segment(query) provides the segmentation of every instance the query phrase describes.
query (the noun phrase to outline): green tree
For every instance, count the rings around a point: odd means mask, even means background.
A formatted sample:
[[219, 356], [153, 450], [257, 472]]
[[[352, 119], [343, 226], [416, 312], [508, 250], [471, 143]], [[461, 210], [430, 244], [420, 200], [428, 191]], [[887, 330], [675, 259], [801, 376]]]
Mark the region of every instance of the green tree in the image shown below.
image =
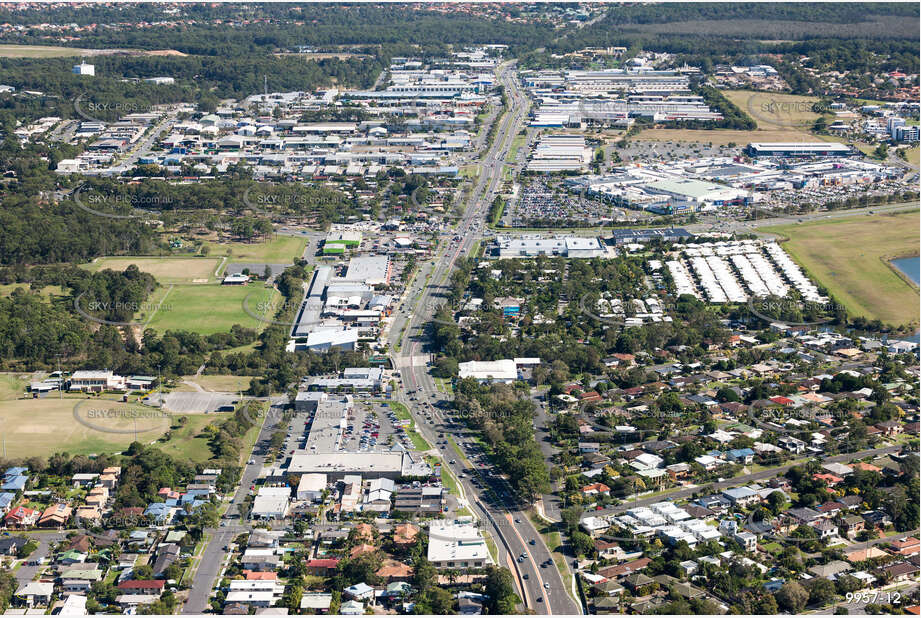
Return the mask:
[[780, 609], [786, 610], [791, 613], [800, 613], [805, 607], [809, 599], [809, 593], [799, 583], [793, 582], [786, 582], [775, 594], [775, 599]]

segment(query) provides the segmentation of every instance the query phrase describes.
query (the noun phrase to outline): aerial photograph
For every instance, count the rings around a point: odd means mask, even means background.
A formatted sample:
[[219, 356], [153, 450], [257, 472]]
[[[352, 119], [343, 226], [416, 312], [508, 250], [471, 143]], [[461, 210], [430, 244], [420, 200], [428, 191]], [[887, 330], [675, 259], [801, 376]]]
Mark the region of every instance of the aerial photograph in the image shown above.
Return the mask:
[[0, 615], [727, 615], [921, 615], [921, 514], [919, 96], [921, 2], [378, 2], [0, 2]]

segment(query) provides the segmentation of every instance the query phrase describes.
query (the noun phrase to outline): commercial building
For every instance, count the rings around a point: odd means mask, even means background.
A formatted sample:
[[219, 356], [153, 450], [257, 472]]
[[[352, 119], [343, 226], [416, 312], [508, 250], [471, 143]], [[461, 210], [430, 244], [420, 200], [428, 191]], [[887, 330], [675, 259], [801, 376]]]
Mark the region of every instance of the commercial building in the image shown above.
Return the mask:
[[835, 142], [815, 142], [805, 143], [750, 143], [746, 149], [746, 153], [753, 157], [819, 157], [852, 156], [857, 154], [850, 146]]
[[530, 235], [516, 236], [498, 235], [495, 239], [494, 249], [499, 258], [511, 258], [544, 256], [574, 258], [588, 258], [601, 257], [605, 255], [605, 249], [599, 239], [594, 237], [560, 236], [545, 237], [540, 235]]
[[283, 519], [287, 516], [289, 508], [290, 491], [290, 487], [261, 487], [254, 500], [250, 515], [251, 519], [274, 520]]
[[348, 475], [359, 474], [366, 479], [383, 478], [397, 479], [402, 476], [427, 476], [431, 474], [431, 469], [424, 461], [421, 456], [415, 457], [409, 453], [396, 451], [386, 452], [312, 452], [308, 450], [296, 450], [291, 457], [287, 470], [287, 475], [325, 474], [330, 482], [342, 480]]
[[540, 363], [539, 359], [526, 358], [528, 359], [506, 359], [494, 361], [472, 361], [459, 363], [459, 379], [472, 378], [481, 383], [511, 383], [521, 378], [519, 367], [527, 365], [535, 365]]
[[452, 521], [434, 520], [429, 527], [429, 544], [427, 556], [430, 563], [437, 568], [476, 568], [486, 566], [491, 560], [486, 542], [480, 530], [467, 519], [459, 519]]

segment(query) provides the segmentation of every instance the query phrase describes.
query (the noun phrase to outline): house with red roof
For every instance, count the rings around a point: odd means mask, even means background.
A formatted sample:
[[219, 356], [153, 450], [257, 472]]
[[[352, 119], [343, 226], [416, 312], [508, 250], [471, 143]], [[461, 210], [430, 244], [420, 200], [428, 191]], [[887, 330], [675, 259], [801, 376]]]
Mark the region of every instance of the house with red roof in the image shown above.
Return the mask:
[[152, 595], [159, 596], [163, 591], [165, 584], [165, 580], [127, 580], [118, 584], [117, 587], [123, 594], [140, 595]]
[[38, 511], [27, 508], [23, 506], [17, 506], [8, 513], [3, 519], [4, 523], [7, 527], [19, 527], [21, 528], [33, 526], [38, 517]]
[[598, 482], [585, 486], [581, 489], [583, 495], [588, 496], [601, 494], [604, 495], [609, 495], [610, 491], [610, 487], [603, 483]]
[[908, 538], [899, 539], [890, 543], [896, 553], [905, 556], [915, 555], [921, 552], [921, 542], [918, 538], [912, 537], [906, 537]]
[[813, 474], [813, 479], [817, 481], [821, 481], [825, 482], [827, 486], [832, 487], [844, 481], [844, 479], [833, 474], [827, 473], [820, 474]]
[[332, 558], [324, 558], [322, 559], [311, 559], [306, 562], [306, 569], [308, 573], [315, 575], [325, 575], [330, 571], [336, 569], [340, 559]]

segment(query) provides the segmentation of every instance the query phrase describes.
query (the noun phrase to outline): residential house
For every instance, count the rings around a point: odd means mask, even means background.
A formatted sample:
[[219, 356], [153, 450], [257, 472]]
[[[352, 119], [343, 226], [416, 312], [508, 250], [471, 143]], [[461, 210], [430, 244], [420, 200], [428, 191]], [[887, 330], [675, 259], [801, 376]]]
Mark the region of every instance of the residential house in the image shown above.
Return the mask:
[[117, 587], [123, 594], [134, 595], [150, 595], [159, 597], [162, 593], [166, 582], [163, 580], [126, 580], [119, 583]]

